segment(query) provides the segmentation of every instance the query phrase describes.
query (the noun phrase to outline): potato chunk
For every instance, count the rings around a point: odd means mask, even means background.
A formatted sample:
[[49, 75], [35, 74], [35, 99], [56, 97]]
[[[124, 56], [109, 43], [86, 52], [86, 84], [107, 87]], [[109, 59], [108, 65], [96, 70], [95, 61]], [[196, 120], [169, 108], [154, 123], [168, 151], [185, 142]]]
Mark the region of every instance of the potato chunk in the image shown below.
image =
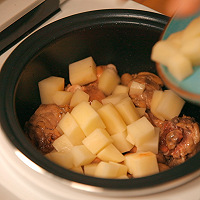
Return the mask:
[[199, 28], [200, 21], [200, 17], [196, 17], [198, 18], [193, 19], [187, 26], [183, 31], [183, 33], [181, 39], [182, 44], [187, 42], [196, 37], [199, 37], [200, 33], [200, 26]]
[[98, 128], [94, 130], [90, 135], [85, 138], [82, 142], [93, 154], [97, 154], [98, 153], [104, 148], [109, 145], [112, 141], [112, 139], [111, 137], [105, 129], [102, 129]]
[[129, 95], [138, 95], [142, 94], [145, 88], [145, 85], [142, 84], [135, 81], [132, 81], [131, 85], [130, 86]]
[[126, 125], [124, 121], [116, 109], [113, 104], [109, 103], [104, 105], [99, 109], [97, 111], [99, 115], [103, 121], [106, 127], [106, 130], [112, 135], [117, 133], [122, 132], [126, 130]]
[[127, 165], [129, 173], [131, 173], [135, 179], [136, 178], [137, 178], [151, 175], [157, 173], [159, 173], [159, 170], [157, 161], [156, 156], [154, 153], [150, 152], [140, 152], [138, 153], [134, 153], [126, 154], [125, 157], [125, 162], [124, 160], [125, 165]]
[[160, 130], [157, 126], [155, 129], [155, 136], [150, 140], [144, 143], [140, 146], [137, 147], [137, 152], [145, 152], [149, 151], [155, 154], [158, 154], [159, 136], [159, 132]]
[[172, 55], [180, 53], [180, 51], [178, 47], [171, 42], [170, 42], [167, 40], [163, 40], [159, 41], [154, 45], [152, 49], [151, 58], [153, 61], [158, 62], [166, 66], [168, 65], [168, 61], [169, 57], [174, 56]]
[[163, 97], [164, 92], [160, 90], [155, 90], [153, 93], [152, 99], [151, 102], [151, 107], [150, 109], [154, 116], [158, 118], [159, 119], [164, 121], [165, 119], [162, 115], [158, 114], [156, 110], [158, 105], [159, 105], [160, 102]]
[[38, 83], [40, 95], [42, 105], [43, 104], [50, 104], [54, 103], [52, 99], [53, 94], [57, 91], [62, 91], [64, 90], [64, 86], [65, 82], [64, 78], [52, 76], [45, 79], [44, 79]]
[[146, 117], [143, 117], [139, 119], [131, 124], [127, 126], [127, 133], [130, 134], [133, 139], [135, 143], [136, 147], [139, 146], [153, 138], [155, 135], [155, 131], [154, 126], [150, 123]]
[[117, 178], [118, 173], [119, 169], [119, 167], [118, 166], [111, 163], [106, 162], [102, 161], [98, 164], [98, 166], [97, 167], [94, 175], [96, 176], [94, 177], [109, 178]]
[[146, 109], [147, 108], [144, 108], [136, 107], [136, 109], [140, 117], [144, 116]]
[[72, 92], [62, 91], [57, 91], [52, 95], [52, 99], [53, 103], [54, 103], [58, 105], [64, 105], [68, 104], [69, 106], [72, 97], [73, 95], [73, 93]]
[[70, 152], [71, 148], [72, 150], [73, 145], [65, 134], [64, 134], [58, 138], [54, 141], [52, 145], [53, 145], [55, 149], [59, 152]]
[[52, 152], [51, 152], [45, 155], [45, 157], [46, 157], [53, 162], [54, 162], [59, 165], [67, 169], [71, 169], [73, 166], [73, 157], [71, 153], [72, 152], [58, 152], [54, 151]]
[[85, 135], [86, 136], [87, 136], [91, 133], [97, 128], [106, 128], [105, 124], [104, 123], [98, 113], [93, 109], [89, 103], [90, 102], [83, 101], [76, 106], [75, 106], [71, 112], [71, 114], [79, 125], [83, 131]]
[[191, 75], [193, 72], [193, 68], [192, 63], [189, 58], [183, 55], [184, 54], [177, 53], [179, 54], [174, 54], [174, 55], [168, 58], [168, 64], [165, 66], [167, 66], [169, 71], [178, 81], [182, 81], [183, 80], [187, 77]]
[[83, 59], [76, 62], [70, 64], [69, 67], [69, 78], [72, 85], [78, 84], [79, 85], [84, 85], [94, 81], [97, 79], [96, 72], [96, 65], [92, 57], [88, 57], [88, 58]]
[[97, 100], [93, 100], [91, 103], [91, 107], [96, 111], [97, 110], [103, 106], [102, 103], [101, 103]]
[[85, 135], [75, 120], [70, 113], [66, 113], [66, 114], [60, 121], [58, 125], [61, 129], [67, 136], [72, 144], [75, 145], [81, 145], [82, 143], [82, 141], [85, 137]]
[[193, 38], [187, 42], [183, 44], [182, 45], [180, 49], [180, 50], [185, 56], [191, 60], [193, 66], [197, 66], [200, 65], [200, 55], [199, 57], [200, 53], [200, 36]]
[[79, 146], [74, 146], [71, 151], [73, 156], [73, 163], [75, 167], [78, 167], [84, 165], [90, 164], [96, 157], [97, 156], [93, 154], [83, 145], [77, 145]]
[[102, 102], [105, 106], [105, 104], [112, 103], [114, 105], [118, 103], [123, 99], [127, 97], [128, 97], [128, 93], [123, 93], [125, 94], [114, 94], [110, 95], [103, 99], [102, 98]]
[[126, 165], [114, 162], [108, 162], [114, 165], [118, 166], [118, 170], [117, 177], [127, 176], [125, 175], [127, 175], [127, 171], [128, 169]]
[[95, 172], [98, 165], [98, 163], [90, 163], [92, 164], [84, 165], [84, 174], [90, 176], [95, 176]]
[[115, 104], [115, 107], [120, 114], [126, 124], [128, 125], [135, 121], [139, 119], [140, 117], [137, 111], [135, 106], [132, 101], [130, 97], [126, 97], [126, 98], [120, 101], [119, 103]]
[[71, 170], [77, 173], [84, 174], [82, 167], [80, 166], [76, 167], [74, 166], [69, 170]]
[[167, 120], [169, 120], [173, 118], [174, 117], [179, 115], [185, 103], [185, 101], [175, 93], [171, 90], [165, 90], [163, 96], [158, 105], [156, 109], [156, 112], [160, 115]]
[[130, 151], [133, 147], [134, 145], [127, 141], [126, 136], [127, 138], [127, 133], [125, 130], [124, 132], [118, 133], [111, 136], [111, 137], [113, 140], [113, 145], [122, 153], [124, 153]]
[[97, 154], [97, 157], [103, 161], [110, 162], [108, 161], [117, 162], [122, 162], [124, 160], [124, 156], [112, 143], [110, 144]]
[[88, 102], [89, 100], [89, 95], [83, 91], [79, 89], [77, 89], [73, 95], [70, 102], [70, 106], [73, 107], [74, 107], [83, 101], [84, 101]]
[[109, 95], [113, 92], [115, 88], [120, 82], [120, 78], [119, 75], [113, 70], [108, 68], [106, 69], [105, 69], [99, 79], [99, 82], [98, 87], [104, 94], [108, 96]]
[[112, 93], [113, 94], [123, 94], [127, 93], [128, 95], [129, 91], [129, 87], [124, 85], [117, 85]]

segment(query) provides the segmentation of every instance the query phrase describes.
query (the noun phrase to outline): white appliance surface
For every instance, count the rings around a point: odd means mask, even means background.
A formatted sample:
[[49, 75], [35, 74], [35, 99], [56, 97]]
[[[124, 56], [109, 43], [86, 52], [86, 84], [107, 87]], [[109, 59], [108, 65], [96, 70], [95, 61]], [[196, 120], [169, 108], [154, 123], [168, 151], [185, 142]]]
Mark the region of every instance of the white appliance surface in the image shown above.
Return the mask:
[[0, 32], [6, 28], [17, 20], [24, 15], [37, 6], [41, 3], [45, 1], [46, 0], [25, 0], [27, 1], [21, 0], [0, 0]]
[[[2, 130], [0, 128], [0, 199], [5, 200], [69, 200], [77, 200], [81, 199], [94, 200], [107, 200], [116, 199], [123, 200], [121, 199], [134, 200], [189, 200], [187, 199], [196, 200], [200, 200], [200, 177], [199, 177], [192, 181], [174, 189], [156, 194], [139, 197], [117, 198], [94, 196], [87, 193], [78, 192], [67, 186], [66, 187], [60, 186], [60, 183], [56, 179], [52, 183], [52, 176], [44, 177], [39, 173], [34, 170], [36, 166], [28, 161], [16, 150], [13, 147], [4, 135]], [[120, 8], [143, 10], [154, 12], [157, 12], [133, 1], [116, 0], [68, 0], [61, 4], [61, 11], [54, 16], [42, 26], [64, 17], [86, 11], [101, 9]], [[16, 45], [0, 56], [0, 69], [8, 56], [17, 45]], [[43, 2], [39, 1], [27, 0], [23, 1], [25, 6], [25, 2], [30, 5], [34, 2]], [[0, 0], [0, 11], [1, 9], [1, 4], [6, 2], [15, 2], [12, 0]], [[10, 6], [14, 10], [9, 10], [14, 12], [16, 7]]]

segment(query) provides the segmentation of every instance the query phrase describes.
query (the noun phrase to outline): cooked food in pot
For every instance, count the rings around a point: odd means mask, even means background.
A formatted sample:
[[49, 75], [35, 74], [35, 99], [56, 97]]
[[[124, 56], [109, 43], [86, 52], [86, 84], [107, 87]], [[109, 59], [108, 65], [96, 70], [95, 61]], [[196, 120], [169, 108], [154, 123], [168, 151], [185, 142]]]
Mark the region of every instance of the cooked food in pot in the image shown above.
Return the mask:
[[69, 75], [70, 83], [66, 86], [63, 78], [53, 76], [45, 79], [39, 82], [40, 95], [42, 103], [25, 125], [25, 130], [31, 141], [35, 147], [51, 160], [64, 167], [86, 175], [104, 178], [136, 178], [151, 175], [169, 169], [182, 163], [194, 155], [198, 150], [200, 138], [199, 126], [195, 119], [185, 115], [179, 116], [181, 110], [186, 102], [170, 90], [162, 90], [163, 84], [162, 80], [156, 75], [149, 72], [141, 72], [137, 74], [130, 74], [126, 73], [119, 77], [116, 66], [112, 64], [104, 66], [97, 66], [91, 56], [89, 57], [69, 65]]

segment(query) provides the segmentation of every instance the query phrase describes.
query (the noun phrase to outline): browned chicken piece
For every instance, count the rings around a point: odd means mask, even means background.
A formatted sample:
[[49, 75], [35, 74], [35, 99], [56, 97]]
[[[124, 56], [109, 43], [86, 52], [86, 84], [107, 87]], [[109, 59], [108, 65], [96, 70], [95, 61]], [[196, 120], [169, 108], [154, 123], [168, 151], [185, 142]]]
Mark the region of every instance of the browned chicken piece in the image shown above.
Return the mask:
[[166, 159], [162, 152], [159, 150], [158, 154], [156, 154], [156, 156], [158, 163], [162, 163], [165, 164], [166, 163]]
[[98, 100], [99, 102], [106, 97], [102, 91], [98, 89], [98, 81], [100, 77], [105, 69], [111, 69], [117, 73], [118, 73], [115, 65], [111, 64], [106, 65], [98, 66], [97, 67], [97, 80], [87, 85], [82, 86], [80, 85], [73, 85], [69, 84], [65, 87], [65, 91], [74, 92], [78, 89], [79, 89], [89, 94], [89, 100], [90, 102], [94, 100]]
[[102, 91], [98, 88], [98, 84], [99, 83], [95, 82], [93, 83], [92, 83], [88, 85], [82, 87], [82, 90], [88, 94], [89, 96], [89, 101], [92, 102], [94, 100], [98, 100], [99, 102], [106, 97]]
[[159, 148], [165, 157], [167, 161], [167, 163], [169, 167], [173, 167], [178, 165], [184, 162], [189, 158], [196, 154], [200, 139], [199, 125], [196, 121], [195, 123], [195, 119], [187, 116], [182, 116], [184, 117], [175, 117], [171, 120], [165, 122], [162, 127], [160, 133], [160, 137]]
[[99, 102], [106, 97], [102, 91], [98, 88], [98, 84], [97, 82], [93, 82], [93, 83], [83, 86], [78, 85], [74, 85], [68, 84], [65, 89], [66, 91], [73, 92], [73, 93], [78, 89], [79, 89], [85, 92], [89, 95], [89, 101], [92, 102], [94, 100], [98, 100]]
[[52, 144], [57, 138], [61, 136], [60, 132], [56, 129], [57, 125], [61, 119], [63, 113], [70, 111], [70, 110], [69, 106], [64, 106], [60, 107], [54, 104], [41, 104], [39, 107], [31, 117], [27, 123], [26, 121], [25, 127], [25, 131], [28, 136], [35, 147], [36, 147], [44, 154], [51, 152], [54, 148]]
[[159, 171], [160, 172], [162, 172], [170, 169], [170, 167], [165, 164], [161, 163], [158, 163]]
[[161, 90], [163, 86], [163, 83], [161, 79], [156, 75], [152, 73], [148, 72], [139, 72], [141, 73], [131, 75], [126, 73], [122, 75], [121, 80], [121, 81], [122, 84], [131, 87], [129, 86], [133, 83], [131, 82], [134, 81], [142, 84], [146, 86], [145, 87], [144, 91], [141, 95], [135, 94], [137, 95], [130, 95], [131, 98], [136, 107], [144, 107], [148, 109], [150, 109], [150, 106], [152, 97], [154, 90]]

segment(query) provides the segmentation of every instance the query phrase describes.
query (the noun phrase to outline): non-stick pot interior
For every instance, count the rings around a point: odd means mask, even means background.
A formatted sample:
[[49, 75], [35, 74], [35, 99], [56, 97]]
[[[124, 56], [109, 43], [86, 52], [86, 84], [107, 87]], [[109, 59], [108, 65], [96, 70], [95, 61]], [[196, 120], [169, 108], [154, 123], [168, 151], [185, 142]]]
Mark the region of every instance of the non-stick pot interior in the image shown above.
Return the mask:
[[[132, 189], [150, 187], [158, 185], [179, 178], [192, 172], [198, 169], [197, 162], [193, 158], [193, 167], [188, 169], [189, 164], [185, 163], [177, 169], [176, 168], [163, 173], [144, 178], [128, 180], [111, 180], [99, 179], [78, 174], [62, 168], [47, 160], [35, 149], [30, 144], [23, 132], [24, 125], [40, 104], [40, 100], [38, 86], [38, 82], [43, 79], [50, 76], [57, 76], [64, 77], [68, 84], [68, 65], [71, 63], [87, 57], [92, 56], [97, 65], [115, 64], [120, 75], [126, 72], [135, 73], [145, 71], [156, 73], [155, 63], [150, 60], [150, 56], [152, 47], [159, 38], [168, 20], [165, 16], [141, 11], [125, 10], [105, 10], [86, 13], [81, 14], [60, 20], [40, 30], [25, 40], [11, 55], [3, 67], [0, 80], [2, 85], [1, 92], [2, 98], [0, 107], [2, 127], [13, 144], [24, 154], [37, 164], [46, 170], [62, 178], [85, 184], [116, 189]], [[200, 122], [199, 107], [188, 103], [183, 110], [184, 114], [194, 117]], [[200, 154], [196, 154], [196, 160], [200, 158]]]

